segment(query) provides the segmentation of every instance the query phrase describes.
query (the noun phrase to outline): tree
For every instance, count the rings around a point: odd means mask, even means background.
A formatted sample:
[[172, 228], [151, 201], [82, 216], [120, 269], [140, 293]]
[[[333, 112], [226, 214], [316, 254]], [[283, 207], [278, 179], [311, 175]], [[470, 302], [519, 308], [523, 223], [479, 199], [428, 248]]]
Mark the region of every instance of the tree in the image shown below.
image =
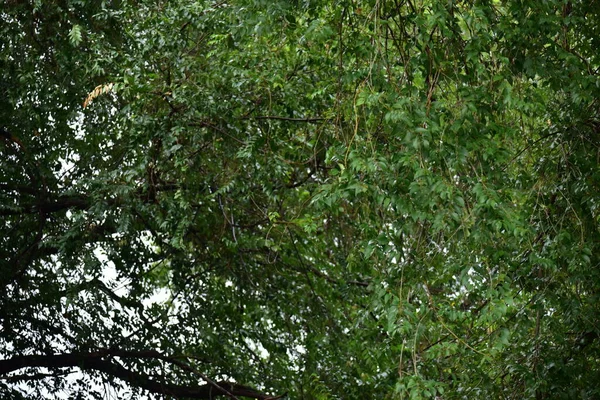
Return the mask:
[[415, 0], [384, 2], [136, 1], [59, 0], [34, 2], [7, 0], [0, 14], [0, 164], [1, 267], [0, 290], [0, 391], [6, 398], [103, 397], [107, 389], [127, 398], [301, 398], [595, 398], [600, 394], [595, 381], [600, 369], [599, 175], [597, 165], [600, 144], [599, 93], [600, 10], [591, 1], [455, 1]]

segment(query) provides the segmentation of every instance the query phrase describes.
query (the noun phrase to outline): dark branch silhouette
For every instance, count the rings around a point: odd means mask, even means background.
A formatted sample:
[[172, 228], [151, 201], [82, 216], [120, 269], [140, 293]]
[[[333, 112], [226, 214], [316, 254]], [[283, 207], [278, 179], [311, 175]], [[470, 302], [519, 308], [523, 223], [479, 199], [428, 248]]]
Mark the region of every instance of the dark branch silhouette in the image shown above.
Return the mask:
[[[111, 349], [101, 349], [94, 352], [79, 352], [45, 355], [34, 355], [18, 356], [0, 361], [0, 378], [12, 379], [5, 374], [25, 368], [36, 368], [43, 367], [52, 369], [61, 368], [77, 367], [84, 371], [98, 371], [120, 379], [132, 385], [156, 394], [194, 399], [211, 399], [217, 396], [226, 396], [232, 398], [243, 397], [260, 400], [273, 400], [282, 398], [286, 395], [272, 396], [265, 394], [250, 387], [227, 381], [214, 382], [204, 377], [208, 383], [196, 386], [190, 385], [181, 385], [160, 381], [150, 376], [129, 370], [118, 363], [113, 357], [133, 359], [151, 359], [160, 360], [180, 367], [188, 372], [194, 372], [193, 368], [179, 360], [162, 354], [155, 350], [141, 351], [127, 351]], [[195, 374], [203, 376], [199, 372]]]
[[327, 118], [320, 117], [304, 118], [298, 118], [279, 116], [272, 116], [268, 115], [266, 116], [254, 116], [244, 117], [241, 119], [258, 119], [273, 120], [277, 120], [293, 122], [301, 122], [312, 123], [330, 120]]

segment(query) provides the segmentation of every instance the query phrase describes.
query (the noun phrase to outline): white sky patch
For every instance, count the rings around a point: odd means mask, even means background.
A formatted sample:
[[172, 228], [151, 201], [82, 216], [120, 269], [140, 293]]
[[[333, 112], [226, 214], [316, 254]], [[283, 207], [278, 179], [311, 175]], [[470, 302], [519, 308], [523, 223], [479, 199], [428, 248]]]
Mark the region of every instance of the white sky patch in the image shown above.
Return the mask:
[[267, 360], [270, 356], [270, 353], [265, 349], [263, 345], [259, 342], [254, 341], [248, 338], [244, 338], [244, 341], [249, 348], [254, 352], [260, 356], [263, 360]]
[[99, 246], [94, 249], [93, 253], [95, 256], [103, 265], [101, 277], [101, 281], [109, 288], [114, 288], [113, 290], [116, 295], [122, 297], [127, 296], [128, 292], [126, 283], [118, 281], [118, 273], [115, 264], [110, 260], [108, 258], [104, 250]]
[[169, 301], [171, 297], [171, 290], [164, 288], [159, 288], [154, 291], [152, 295], [142, 301], [143, 306], [147, 308], [151, 307], [154, 304], [163, 304]]

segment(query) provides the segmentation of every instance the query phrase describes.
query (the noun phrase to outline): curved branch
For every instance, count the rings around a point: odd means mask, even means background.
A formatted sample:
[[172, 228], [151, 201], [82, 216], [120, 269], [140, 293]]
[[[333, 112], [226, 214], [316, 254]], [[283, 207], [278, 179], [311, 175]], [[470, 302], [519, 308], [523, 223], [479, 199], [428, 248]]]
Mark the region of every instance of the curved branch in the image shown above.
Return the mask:
[[158, 359], [178, 365], [182, 363], [153, 350], [145, 351], [124, 351], [108, 349], [102, 349], [95, 352], [84, 353], [78, 352], [47, 355], [36, 355], [18, 356], [8, 359], [0, 360], [0, 376], [24, 368], [61, 368], [78, 367], [83, 370], [95, 370], [123, 380], [129, 384], [156, 394], [172, 396], [178, 398], [203, 399], [211, 399], [216, 396], [238, 396], [261, 400], [275, 400], [284, 396], [273, 397], [246, 386], [227, 381], [211, 382], [197, 386], [187, 386], [158, 381], [149, 376], [129, 370], [114, 361], [112, 357], [144, 359]]

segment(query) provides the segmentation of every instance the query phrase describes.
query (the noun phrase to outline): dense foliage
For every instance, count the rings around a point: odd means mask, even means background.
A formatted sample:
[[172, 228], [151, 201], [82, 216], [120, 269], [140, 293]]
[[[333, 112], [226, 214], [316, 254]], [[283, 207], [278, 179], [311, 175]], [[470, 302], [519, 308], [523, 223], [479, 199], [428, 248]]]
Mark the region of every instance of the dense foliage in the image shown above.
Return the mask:
[[600, 398], [600, 116], [600, 7], [595, 1], [531, 0], [258, 1], [151, 0], [4, 0], [0, 12], [0, 391], [2, 398], [199, 398], [266, 399], [286, 395], [291, 399], [387, 399]]

